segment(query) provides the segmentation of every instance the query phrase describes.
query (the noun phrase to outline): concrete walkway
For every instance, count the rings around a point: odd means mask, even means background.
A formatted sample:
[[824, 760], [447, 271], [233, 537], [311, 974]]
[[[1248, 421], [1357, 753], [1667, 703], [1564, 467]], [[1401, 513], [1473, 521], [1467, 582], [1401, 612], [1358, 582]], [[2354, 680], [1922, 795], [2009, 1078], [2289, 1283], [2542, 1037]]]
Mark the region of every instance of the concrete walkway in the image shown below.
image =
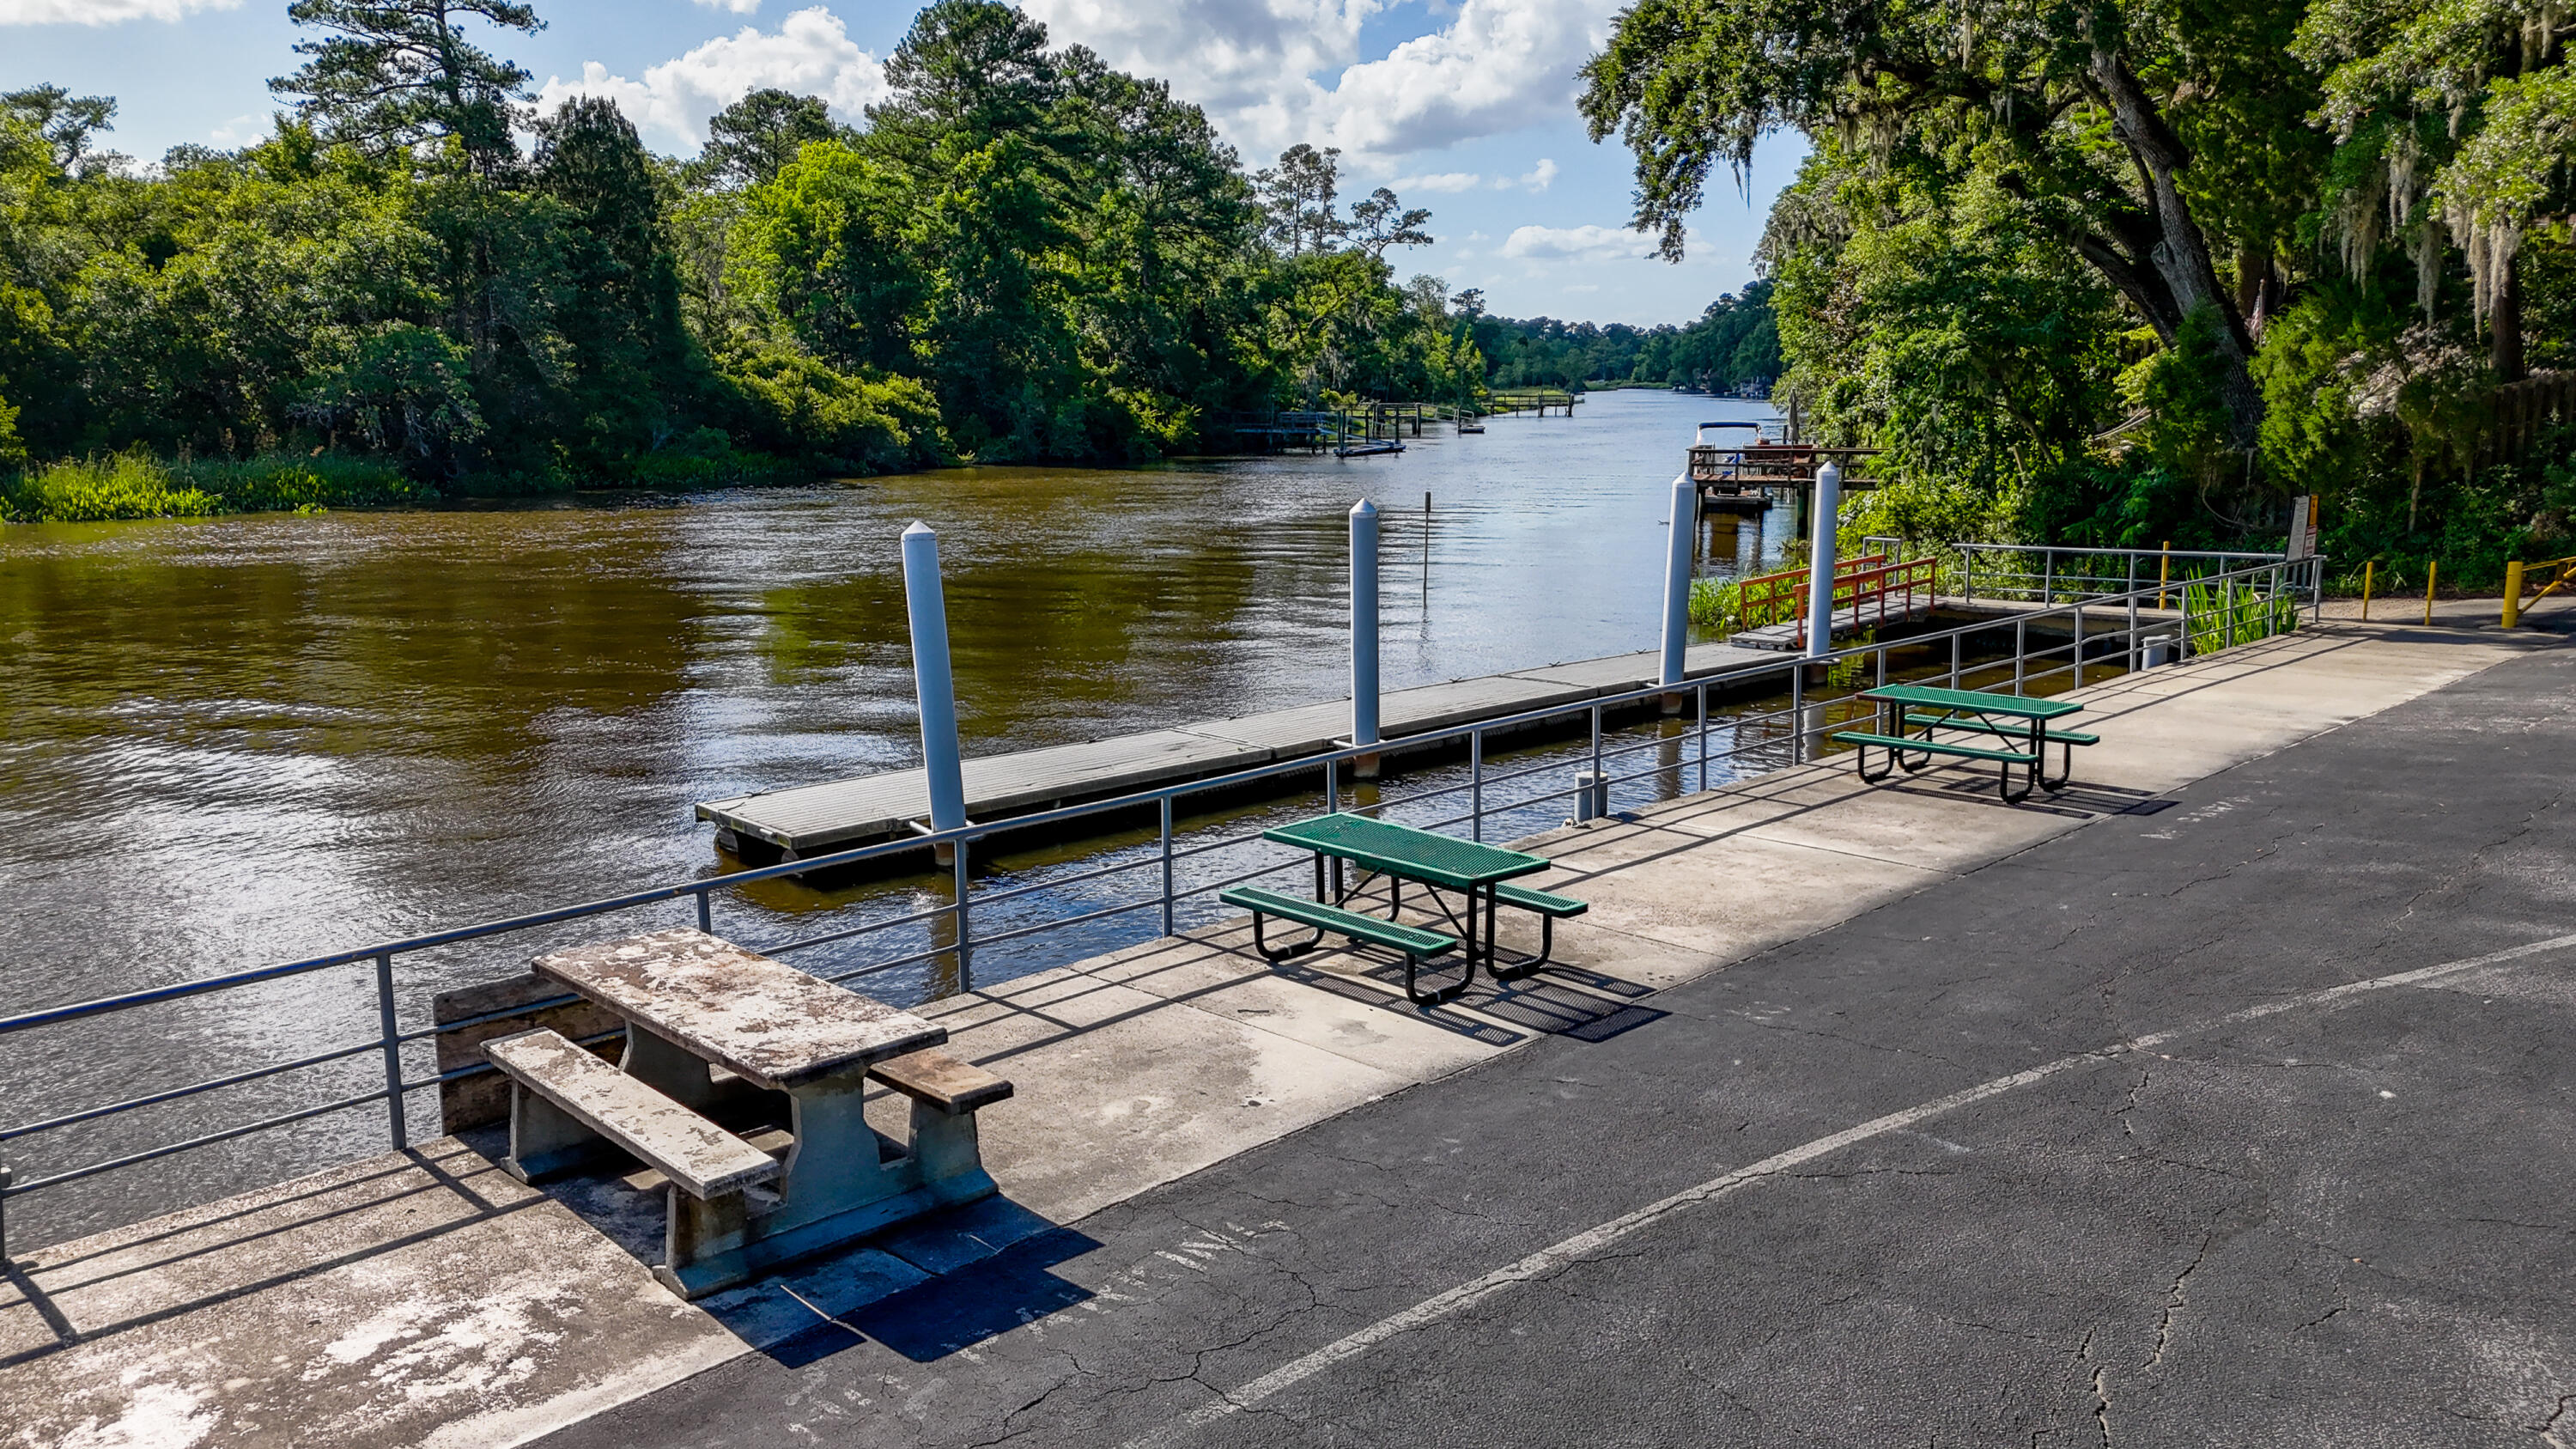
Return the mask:
[[[1702, 1317], [1778, 1343], [1783, 1365], [1832, 1350], [1808, 1263], [1901, 1261], [1924, 1273], [2009, 1267], [2014, 1240], [1900, 1241], [1924, 1216], [1900, 1200], [1850, 1198], [1813, 1232], [1785, 1207], [1759, 1295], [1727, 1280], [1736, 1251], [1700, 1227], [1659, 1245], [1709, 1296], [1676, 1304], [1670, 1284], [1585, 1306], [1561, 1292], [1485, 1315], [1433, 1373], [1411, 1349], [1376, 1355], [1336, 1388], [1321, 1382], [1376, 1340], [1250, 1394], [1303, 1405], [1290, 1417], [1224, 1413], [1262, 1383], [1446, 1290], [1736, 1168], [1994, 1074], [2357, 974], [2351, 959], [2300, 957], [2298, 932], [2404, 934], [2409, 920], [2370, 887], [2396, 830], [2412, 832], [2464, 772], [2482, 802], [2475, 821], [2421, 831], [2437, 862], [2459, 858], [2530, 778], [2487, 768], [2486, 749], [2528, 751], [2530, 700], [2510, 694], [2510, 728], [2470, 720], [2442, 768], [2342, 777], [2296, 763], [2354, 733], [2275, 753], [2527, 653], [2512, 670], [2566, 669], [2548, 634], [2338, 625], [2085, 691], [2087, 725], [2105, 736], [2057, 802], [2003, 807], [1985, 774], [1945, 771], [1871, 790], [1834, 763], [1792, 770], [1537, 843], [1595, 912], [1560, 929], [1574, 972], [1423, 1015], [1353, 958], [1320, 955], [1274, 972], [1225, 929], [1121, 953], [943, 1004], [956, 1050], [1014, 1078], [1020, 1097], [985, 1114], [987, 1157], [1011, 1200], [696, 1308], [668, 1297], [643, 1271], [654, 1209], [636, 1181], [532, 1193], [453, 1139], [28, 1256], [0, 1294], [0, 1421], [20, 1444], [510, 1444], [577, 1423], [576, 1443], [788, 1442], [801, 1429], [864, 1442], [980, 1442], [1027, 1428], [1054, 1442], [1112, 1443], [1196, 1412], [1208, 1441], [1438, 1437], [1439, 1415], [1510, 1401], [1482, 1442], [1670, 1442], [1669, 1431], [1718, 1433]], [[2156, 872], [2218, 861], [2256, 812], [2226, 776], [2253, 761], [2291, 773], [2247, 801], [2337, 801], [2364, 886], [2240, 902], [2234, 915], [2164, 905], [2132, 921], [2137, 962], [2227, 958], [2208, 982], [2172, 970], [2135, 1005], [2081, 961], [2054, 975], [2030, 964], [2168, 882]], [[1636, 1419], [1600, 1355], [1659, 1357], [1681, 1419]], [[2529, 903], [2456, 932], [2463, 953], [2564, 931]], [[2028, 1228], [2053, 1245], [2102, 1214], [2055, 1198]], [[1883, 1130], [1870, 1143], [1948, 1154], [1955, 1125]], [[1920, 934], [1998, 957], [1977, 971], [1913, 942]], [[1975, 1391], [1998, 1404], [2047, 1374], [2029, 1365]], [[1519, 1363], [1506, 1383], [1476, 1365]]]

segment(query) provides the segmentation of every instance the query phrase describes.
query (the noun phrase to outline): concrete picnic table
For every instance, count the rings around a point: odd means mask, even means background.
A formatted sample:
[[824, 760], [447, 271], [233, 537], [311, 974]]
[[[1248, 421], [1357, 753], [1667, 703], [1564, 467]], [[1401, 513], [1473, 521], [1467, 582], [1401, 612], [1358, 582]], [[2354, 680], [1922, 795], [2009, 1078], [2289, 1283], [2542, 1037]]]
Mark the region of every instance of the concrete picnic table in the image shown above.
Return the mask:
[[[929, 1208], [991, 1194], [995, 1186], [980, 1164], [971, 1108], [994, 1095], [983, 1074], [924, 1051], [947, 1041], [947, 1028], [688, 927], [551, 953], [534, 961], [534, 970], [616, 1013], [628, 1026], [622, 1070], [683, 1106], [703, 1112], [716, 1104], [711, 1064], [787, 1098], [793, 1142], [778, 1180], [779, 1202], [762, 1212], [749, 1212], [740, 1195], [708, 1202], [674, 1202], [674, 1211], [721, 1215], [724, 1220], [684, 1226], [696, 1247], [671, 1265], [689, 1294], [879, 1228]], [[970, 1101], [945, 1101], [943, 1111], [916, 1111], [910, 1155], [882, 1162], [878, 1137], [863, 1115], [863, 1089], [871, 1072], [903, 1072], [905, 1059], [925, 1062], [929, 1074], [971, 1072]], [[912, 1083], [897, 1084], [910, 1095], [942, 1097], [938, 1082]]]

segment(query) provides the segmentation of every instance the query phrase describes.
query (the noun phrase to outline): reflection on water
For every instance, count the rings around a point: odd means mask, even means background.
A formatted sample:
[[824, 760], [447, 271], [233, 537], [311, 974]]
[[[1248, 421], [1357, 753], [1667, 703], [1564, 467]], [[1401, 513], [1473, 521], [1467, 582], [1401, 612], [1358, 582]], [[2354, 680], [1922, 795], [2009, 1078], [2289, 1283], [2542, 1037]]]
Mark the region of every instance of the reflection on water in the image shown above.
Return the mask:
[[[1363, 494], [1384, 509], [1384, 666], [1387, 688], [1653, 647], [1669, 483], [1698, 420], [1770, 415], [1763, 405], [1645, 393], [1596, 394], [1570, 419], [1494, 418], [1482, 437], [1425, 436], [1398, 457], [1249, 459], [1133, 471], [962, 469], [810, 488], [495, 510], [283, 516], [156, 524], [14, 526], [0, 531], [0, 666], [11, 714], [0, 748], [0, 867], [18, 927], [0, 976], [0, 1013], [205, 975], [715, 871], [693, 801], [900, 767], [918, 760], [896, 538], [917, 517], [940, 530], [962, 726], [972, 755], [1087, 739], [1333, 698], [1346, 691], [1345, 511]], [[298, 1050], [316, 1020], [368, 1031], [362, 982], [333, 980], [156, 1011], [151, 1059], [88, 1031], [19, 1037], [3, 1082], [75, 1106]], [[1794, 522], [1784, 508], [1753, 524], [1717, 519], [1705, 554], [1714, 573], [1776, 559]], [[726, 907], [746, 940], [793, 936], [797, 917], [850, 896], [782, 887]], [[886, 882], [869, 890], [938, 900], [935, 883]], [[406, 976], [415, 1016], [439, 967]], [[459, 953], [452, 970], [488, 976], [498, 964]]]

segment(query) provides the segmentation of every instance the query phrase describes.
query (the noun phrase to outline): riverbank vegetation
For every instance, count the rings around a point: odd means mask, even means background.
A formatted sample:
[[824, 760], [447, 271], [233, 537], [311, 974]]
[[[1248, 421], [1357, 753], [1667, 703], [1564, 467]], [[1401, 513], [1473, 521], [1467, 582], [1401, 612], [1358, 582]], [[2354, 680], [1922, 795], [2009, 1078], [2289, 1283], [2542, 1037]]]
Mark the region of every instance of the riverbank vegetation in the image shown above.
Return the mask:
[[115, 101], [38, 85], [0, 96], [0, 480], [0, 508], [12, 517], [148, 516], [605, 485], [688, 487], [894, 470], [950, 461], [1127, 461], [1226, 444], [1229, 414], [1352, 398], [1473, 403], [1490, 381], [1582, 381], [1608, 367], [1665, 382], [1731, 376], [1741, 339], [1701, 345], [1712, 327], [1623, 329], [1607, 355], [1583, 351], [1601, 330], [1494, 318], [1432, 276], [1400, 277], [1402, 254], [1430, 241], [1430, 215], [1384, 188], [1350, 201], [1335, 152], [1302, 145], [1254, 170], [1161, 81], [1122, 75], [1005, 4], [941, 0], [924, 10], [885, 68], [890, 95], [851, 126], [810, 97], [757, 91], [715, 118], [705, 149], [687, 160], [652, 155], [611, 101], [579, 97], [541, 116], [528, 104], [530, 75], [498, 50], [542, 22], [516, 0], [292, 0], [301, 67], [271, 83], [285, 106], [270, 137], [235, 152], [182, 146], [150, 166], [110, 153]]
[[1772, 210], [1763, 249], [1785, 367], [1779, 393], [1825, 442], [1884, 449], [1874, 466], [1897, 483], [1859, 504], [1871, 532], [2121, 546], [2280, 544], [2293, 495], [2322, 495], [2323, 548], [2343, 561], [2440, 559], [2443, 579], [2493, 579], [2507, 557], [2576, 552], [2576, 430], [2533, 426], [2535, 409], [2569, 410], [2576, 355], [2576, 76], [2565, 63], [2576, 12], [2531, 0], [2261, 0], [2212, 8], [2131, 3], [2005, 13], [1956, 0], [1865, 12], [1809, 0], [1640, 0], [1590, 65], [1583, 107], [1597, 137], [1620, 136], [1637, 155], [1638, 221], [1675, 256], [1713, 170], [1748, 166], [1757, 136], [1787, 126], [1813, 138], [1814, 152]]
[[236, 512], [323, 510], [336, 507], [416, 503], [435, 498], [435, 493], [386, 461], [325, 454], [305, 457], [270, 455], [241, 459], [183, 459], [172, 463], [136, 449], [119, 455], [64, 460], [0, 473], [0, 520], [69, 522], [146, 518], [203, 517]]

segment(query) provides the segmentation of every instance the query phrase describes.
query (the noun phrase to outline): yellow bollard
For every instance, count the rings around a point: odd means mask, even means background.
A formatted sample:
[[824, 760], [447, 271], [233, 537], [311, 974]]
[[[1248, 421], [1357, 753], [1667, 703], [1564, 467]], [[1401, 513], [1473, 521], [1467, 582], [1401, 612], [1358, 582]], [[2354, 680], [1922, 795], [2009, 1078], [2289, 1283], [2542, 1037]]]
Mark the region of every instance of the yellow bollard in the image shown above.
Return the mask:
[[2165, 586], [2169, 579], [2170, 557], [2170, 540], [2163, 541], [2159, 572], [2159, 589], [2157, 607], [2160, 610], [2166, 607], [2166, 595]]
[[2365, 580], [2361, 603], [2361, 620], [2367, 623], [2369, 616], [2369, 607], [2371, 599], [2375, 567], [2375, 561], [2368, 561], [2365, 566]]
[[2433, 621], [2433, 608], [2435, 588], [2438, 571], [2438, 561], [2428, 561], [2428, 574], [2423, 623], [2429, 626]]
[[2525, 565], [2520, 561], [2510, 561], [2506, 567], [2505, 591], [2502, 608], [2501, 627], [2509, 629], [2517, 626], [2520, 596], [2523, 591]]

